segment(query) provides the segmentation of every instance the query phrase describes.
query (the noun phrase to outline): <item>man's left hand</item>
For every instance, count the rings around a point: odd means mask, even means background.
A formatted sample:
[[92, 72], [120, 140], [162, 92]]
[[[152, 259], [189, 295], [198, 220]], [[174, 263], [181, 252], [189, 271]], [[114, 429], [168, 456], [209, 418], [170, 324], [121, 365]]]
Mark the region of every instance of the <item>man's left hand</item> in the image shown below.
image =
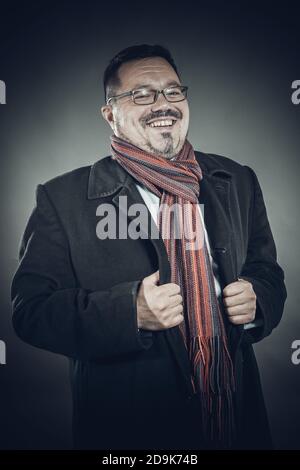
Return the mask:
[[246, 280], [242, 279], [229, 284], [223, 289], [223, 302], [230, 322], [237, 325], [240, 324], [245, 324], [251, 322], [255, 319], [256, 307], [256, 295], [253, 289], [252, 283]]

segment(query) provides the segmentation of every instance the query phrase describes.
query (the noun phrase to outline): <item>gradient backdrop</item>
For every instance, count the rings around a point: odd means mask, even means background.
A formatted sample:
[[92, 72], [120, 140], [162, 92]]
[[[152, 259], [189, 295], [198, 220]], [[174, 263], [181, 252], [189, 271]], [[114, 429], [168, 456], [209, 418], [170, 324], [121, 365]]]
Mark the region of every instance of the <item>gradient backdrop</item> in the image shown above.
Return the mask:
[[181, 72], [184, 84], [189, 86], [189, 101], [191, 113], [189, 139], [196, 149], [225, 155], [252, 167], [256, 172], [262, 187], [269, 217], [278, 252], [278, 259], [285, 271], [288, 296], [283, 320], [273, 334], [255, 347], [276, 448], [300, 448], [300, 367], [291, 363], [291, 342], [300, 338], [299, 299], [299, 197], [300, 105], [293, 105], [291, 83], [300, 78], [300, 16], [293, 2], [271, 3], [225, 2], [184, 2], [109, 2], [105, 5], [97, 1], [23, 2], [0, 2], [0, 79], [5, 81], [7, 89], [7, 103], [0, 106], [1, 205], [0, 278], [0, 339], [5, 341], [7, 349], [7, 365], [0, 365], [0, 449], [66, 449], [71, 447], [70, 421], [71, 417], [71, 398], [69, 389], [67, 359], [25, 344], [15, 336], [11, 326], [10, 282], [17, 265], [19, 241], [33, 206], [36, 185], [68, 170], [91, 163], [109, 153], [110, 130], [100, 115], [100, 107], [103, 101], [102, 74], [110, 58], [122, 48], [139, 43], [159, 43], [170, 48]]

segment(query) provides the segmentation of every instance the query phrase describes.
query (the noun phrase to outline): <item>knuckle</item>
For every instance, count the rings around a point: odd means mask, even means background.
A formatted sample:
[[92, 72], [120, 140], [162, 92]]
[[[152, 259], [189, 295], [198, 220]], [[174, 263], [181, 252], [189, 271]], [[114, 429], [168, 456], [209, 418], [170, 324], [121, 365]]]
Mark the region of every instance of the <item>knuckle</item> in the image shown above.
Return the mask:
[[161, 299], [159, 299], [157, 303], [158, 310], [160, 311], [164, 310], [165, 306], [165, 302]]
[[182, 304], [178, 306], [178, 310], [180, 314], [181, 313], [183, 312], [183, 305]]
[[223, 290], [223, 296], [228, 296], [230, 294], [230, 290], [229, 287], [225, 287]]
[[227, 310], [227, 312], [229, 316], [233, 316], [234, 315], [234, 311], [232, 307], [228, 307]]

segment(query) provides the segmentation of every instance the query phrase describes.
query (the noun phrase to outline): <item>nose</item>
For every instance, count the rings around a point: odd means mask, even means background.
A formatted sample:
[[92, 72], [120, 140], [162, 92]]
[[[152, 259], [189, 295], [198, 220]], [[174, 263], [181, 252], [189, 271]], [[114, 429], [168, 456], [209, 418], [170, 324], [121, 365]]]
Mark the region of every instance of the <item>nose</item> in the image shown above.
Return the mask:
[[156, 102], [151, 105], [151, 111], [155, 112], [155, 110], [160, 109], [165, 107], [169, 107], [170, 104], [164, 96], [162, 92], [159, 92]]

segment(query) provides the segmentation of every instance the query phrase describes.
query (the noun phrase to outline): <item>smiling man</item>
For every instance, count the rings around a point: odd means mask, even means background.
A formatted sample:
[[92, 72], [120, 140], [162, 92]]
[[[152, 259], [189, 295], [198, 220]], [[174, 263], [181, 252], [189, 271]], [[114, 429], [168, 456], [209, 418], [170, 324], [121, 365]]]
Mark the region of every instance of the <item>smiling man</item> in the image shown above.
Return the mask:
[[[136, 45], [121, 51], [111, 60], [104, 73], [105, 104], [101, 108], [102, 115], [112, 129], [111, 154], [89, 166], [79, 168], [39, 185], [37, 189], [37, 202], [25, 229], [20, 251], [20, 264], [12, 282], [13, 324], [18, 336], [32, 345], [67, 356], [70, 360], [72, 383], [74, 444], [76, 448], [111, 449], [210, 449], [271, 448], [272, 444], [257, 366], [252, 345], [270, 334], [280, 321], [286, 297], [283, 271], [277, 262], [275, 246], [259, 182], [253, 170], [226, 157], [196, 151], [188, 140], [189, 112], [187, 89], [168, 50], [158, 45]], [[96, 229], [100, 207], [116, 209], [127, 226], [133, 222], [132, 214], [122, 209], [123, 197], [131, 209], [140, 203], [157, 229], [158, 237], [151, 236], [146, 224], [140, 227], [141, 236], [98, 237]], [[196, 244], [192, 234], [201, 235], [201, 244]], [[170, 209], [176, 206], [177, 210], [171, 215]]]

